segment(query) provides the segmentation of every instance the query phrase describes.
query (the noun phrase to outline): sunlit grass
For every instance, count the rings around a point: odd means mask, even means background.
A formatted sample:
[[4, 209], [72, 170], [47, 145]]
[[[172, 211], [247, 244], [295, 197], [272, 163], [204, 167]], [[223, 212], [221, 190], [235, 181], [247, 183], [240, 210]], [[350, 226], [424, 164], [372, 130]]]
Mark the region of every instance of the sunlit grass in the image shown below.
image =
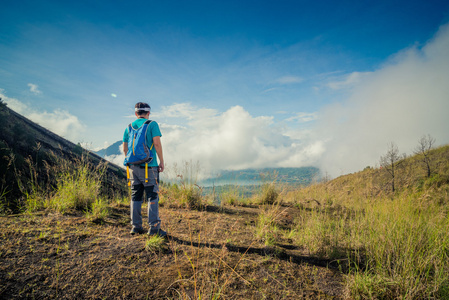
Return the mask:
[[[328, 258], [338, 262], [347, 275], [346, 289], [348, 297], [358, 299], [393, 299], [397, 298], [416, 299], [424, 299], [431, 298], [444, 299], [448, 297], [449, 252], [449, 237], [447, 233], [449, 229], [449, 200], [446, 179], [447, 169], [440, 168], [438, 174], [426, 179], [419, 179], [412, 173], [408, 173], [411, 179], [404, 179], [404, 187], [394, 194], [382, 191], [382, 182], [379, 178], [379, 170], [372, 169], [352, 175], [343, 176], [327, 183], [321, 183], [287, 194], [286, 200], [300, 208], [302, 211], [289, 235], [298, 245], [307, 248], [310, 254]], [[441, 166], [448, 164], [444, 160]]]
[[256, 235], [259, 239], [259, 240], [263, 241], [266, 246], [273, 246], [280, 235], [282, 234], [280, 230], [277, 225], [277, 221], [281, 218], [282, 209], [279, 205], [267, 206], [263, 211], [259, 213], [258, 218], [256, 222], [255, 231]]
[[185, 162], [179, 167], [175, 164], [172, 168], [168, 168], [168, 172], [172, 178], [177, 178], [174, 182], [165, 183], [160, 185], [160, 206], [187, 208], [196, 210], [200, 209], [207, 204], [207, 200], [202, 193], [202, 189], [198, 184], [198, 178], [200, 171], [199, 163]]

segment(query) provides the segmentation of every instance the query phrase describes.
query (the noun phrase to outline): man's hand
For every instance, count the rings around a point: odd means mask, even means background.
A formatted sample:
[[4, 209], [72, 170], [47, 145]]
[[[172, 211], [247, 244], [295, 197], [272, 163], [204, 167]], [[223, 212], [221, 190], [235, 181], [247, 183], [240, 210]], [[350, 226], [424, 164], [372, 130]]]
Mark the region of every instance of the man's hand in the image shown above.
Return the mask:
[[165, 167], [164, 166], [164, 162], [163, 161], [159, 163], [158, 171], [161, 172], [163, 172]]

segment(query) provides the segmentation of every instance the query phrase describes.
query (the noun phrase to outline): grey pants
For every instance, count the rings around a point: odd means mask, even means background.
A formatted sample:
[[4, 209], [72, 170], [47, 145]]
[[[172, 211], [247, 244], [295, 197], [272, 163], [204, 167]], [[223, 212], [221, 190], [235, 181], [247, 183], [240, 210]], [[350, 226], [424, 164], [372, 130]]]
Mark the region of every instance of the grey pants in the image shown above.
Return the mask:
[[130, 215], [133, 228], [142, 228], [142, 216], [141, 209], [144, 198], [143, 197], [145, 192], [145, 200], [149, 201], [148, 208], [148, 223], [150, 228], [160, 229], [160, 225], [161, 221], [159, 217], [159, 199], [158, 195], [159, 191], [159, 176], [158, 167], [148, 167], [148, 182], [145, 182], [145, 168], [138, 166], [130, 166], [131, 193]]

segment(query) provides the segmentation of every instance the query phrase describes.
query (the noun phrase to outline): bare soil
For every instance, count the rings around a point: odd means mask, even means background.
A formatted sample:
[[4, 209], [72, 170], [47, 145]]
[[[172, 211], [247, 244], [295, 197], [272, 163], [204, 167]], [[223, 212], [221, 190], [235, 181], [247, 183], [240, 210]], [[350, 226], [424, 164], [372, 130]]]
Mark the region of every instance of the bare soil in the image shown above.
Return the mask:
[[[145, 246], [149, 238], [146, 234], [135, 236], [129, 234], [129, 208], [125, 205], [116, 205], [107, 219], [100, 222], [91, 222], [82, 214], [63, 215], [51, 212], [0, 217], [2, 230], [0, 237], [0, 299], [9, 299], [200, 299], [256, 299], [343, 299], [343, 275], [332, 262], [325, 259], [308, 255], [307, 250], [299, 248], [287, 239], [279, 241], [274, 246], [268, 247], [255, 236], [255, 226], [260, 209], [256, 207], [207, 207], [200, 211], [195, 211], [162, 207], [160, 212], [164, 230], [168, 231], [169, 237], [163, 245], [154, 251], [147, 250]], [[295, 208], [284, 208], [283, 226], [289, 227], [297, 212]]]

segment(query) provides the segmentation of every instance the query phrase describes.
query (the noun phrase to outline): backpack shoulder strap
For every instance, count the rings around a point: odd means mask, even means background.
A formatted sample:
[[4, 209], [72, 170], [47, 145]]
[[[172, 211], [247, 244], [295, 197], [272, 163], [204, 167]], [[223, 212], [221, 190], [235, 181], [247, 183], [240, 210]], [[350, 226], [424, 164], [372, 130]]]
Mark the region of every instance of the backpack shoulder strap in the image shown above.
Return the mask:
[[[145, 137], [147, 133], [147, 132], [149, 129], [149, 124], [153, 121], [151, 120], [147, 120], [147, 122], [146, 120], [142, 126], [146, 124], [148, 124], [148, 125], [145, 132]], [[151, 150], [153, 147], [153, 143], [149, 149]], [[144, 140], [146, 146], [146, 137]]]

